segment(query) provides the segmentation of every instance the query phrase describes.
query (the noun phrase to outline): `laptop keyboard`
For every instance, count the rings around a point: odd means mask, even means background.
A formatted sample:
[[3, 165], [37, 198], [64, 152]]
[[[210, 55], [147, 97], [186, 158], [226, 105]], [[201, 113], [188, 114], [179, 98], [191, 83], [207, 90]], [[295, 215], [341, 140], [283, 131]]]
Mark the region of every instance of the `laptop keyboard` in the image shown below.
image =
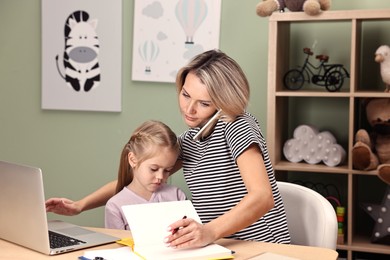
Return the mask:
[[50, 248], [53, 249], [69, 246], [81, 244], [83, 244], [86, 242], [84, 241], [78, 240], [61, 234], [53, 232], [54, 231], [49, 231], [49, 234]]

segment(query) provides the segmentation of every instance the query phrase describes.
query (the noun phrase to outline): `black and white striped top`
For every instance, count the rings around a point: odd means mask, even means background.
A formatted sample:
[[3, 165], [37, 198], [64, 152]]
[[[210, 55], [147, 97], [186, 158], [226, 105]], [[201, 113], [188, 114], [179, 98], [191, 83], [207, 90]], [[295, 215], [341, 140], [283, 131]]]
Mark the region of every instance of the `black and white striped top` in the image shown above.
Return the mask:
[[193, 137], [201, 129], [197, 128], [191, 128], [179, 136], [179, 141], [181, 150], [179, 159], [183, 161], [183, 173], [192, 195], [192, 202], [203, 223], [207, 223], [228, 211], [238, 203], [247, 193], [246, 189], [238, 168], [236, 161], [242, 152], [254, 143], [258, 144], [262, 152], [267, 172], [272, 188], [275, 203], [275, 207], [257, 221], [248, 227], [228, 237], [237, 239], [281, 243], [291, 243], [283, 204], [276, 182], [273, 169], [270, 161], [265, 141], [256, 118], [247, 112], [242, 116], [238, 117], [234, 122], [228, 123], [221, 120], [218, 121], [212, 134], [203, 140], [193, 142]]

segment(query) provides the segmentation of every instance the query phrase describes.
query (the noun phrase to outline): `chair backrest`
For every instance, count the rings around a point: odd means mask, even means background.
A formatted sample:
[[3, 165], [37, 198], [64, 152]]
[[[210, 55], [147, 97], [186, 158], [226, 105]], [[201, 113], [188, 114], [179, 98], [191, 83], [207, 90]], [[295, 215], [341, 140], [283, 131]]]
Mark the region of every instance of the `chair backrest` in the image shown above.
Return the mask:
[[333, 249], [336, 249], [338, 227], [336, 214], [334, 208], [327, 199], [317, 192], [306, 187], [296, 184], [278, 181], [278, 186], [283, 200], [287, 218], [288, 226], [290, 233], [292, 244], [301, 245], [321, 247]]

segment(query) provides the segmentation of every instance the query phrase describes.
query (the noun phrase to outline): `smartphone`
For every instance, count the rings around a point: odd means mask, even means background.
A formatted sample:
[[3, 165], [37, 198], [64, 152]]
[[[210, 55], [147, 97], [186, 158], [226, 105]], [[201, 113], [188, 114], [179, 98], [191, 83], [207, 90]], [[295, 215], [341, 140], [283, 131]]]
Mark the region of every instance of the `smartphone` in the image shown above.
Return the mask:
[[220, 115], [222, 111], [220, 108], [208, 121], [200, 130], [193, 138], [193, 140], [198, 140], [203, 136], [201, 135], [207, 131], [205, 130], [210, 130], [215, 124], [219, 118]]

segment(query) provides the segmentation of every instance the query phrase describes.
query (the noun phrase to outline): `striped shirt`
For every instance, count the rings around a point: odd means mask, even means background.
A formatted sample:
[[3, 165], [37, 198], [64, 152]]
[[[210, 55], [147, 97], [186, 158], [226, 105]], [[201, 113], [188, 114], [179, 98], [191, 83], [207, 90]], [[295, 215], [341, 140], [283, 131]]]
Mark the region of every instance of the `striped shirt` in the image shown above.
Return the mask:
[[265, 141], [256, 118], [247, 112], [243, 115], [239, 116], [234, 122], [228, 123], [219, 119], [212, 134], [202, 140], [193, 141], [193, 137], [201, 128], [191, 128], [179, 136], [180, 150], [181, 148], [179, 159], [182, 160], [184, 176], [192, 195], [192, 202], [199, 216], [204, 224], [222, 215], [240, 202], [247, 193], [245, 186], [236, 162], [237, 158], [253, 143], [257, 144], [261, 149], [268, 176], [272, 189], [275, 205], [271, 210], [253, 224], [227, 237], [238, 239], [290, 244], [290, 238], [287, 226], [287, 222], [283, 204], [276, 182], [273, 169], [270, 161]]

